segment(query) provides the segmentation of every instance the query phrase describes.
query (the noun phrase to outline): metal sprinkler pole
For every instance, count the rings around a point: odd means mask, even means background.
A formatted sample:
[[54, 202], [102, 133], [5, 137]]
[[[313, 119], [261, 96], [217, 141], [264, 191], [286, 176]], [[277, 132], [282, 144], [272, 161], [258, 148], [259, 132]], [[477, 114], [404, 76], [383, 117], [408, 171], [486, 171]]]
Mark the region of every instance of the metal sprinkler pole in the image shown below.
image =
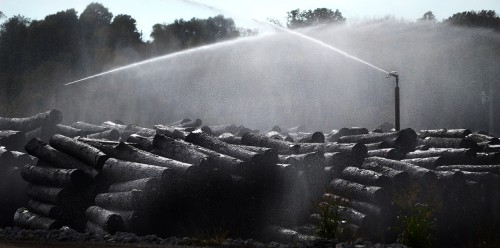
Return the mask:
[[391, 76], [395, 77], [396, 81], [395, 92], [395, 130], [398, 131], [400, 130], [400, 106], [399, 87], [399, 76], [397, 72], [395, 71], [391, 71], [387, 76], [387, 77]]

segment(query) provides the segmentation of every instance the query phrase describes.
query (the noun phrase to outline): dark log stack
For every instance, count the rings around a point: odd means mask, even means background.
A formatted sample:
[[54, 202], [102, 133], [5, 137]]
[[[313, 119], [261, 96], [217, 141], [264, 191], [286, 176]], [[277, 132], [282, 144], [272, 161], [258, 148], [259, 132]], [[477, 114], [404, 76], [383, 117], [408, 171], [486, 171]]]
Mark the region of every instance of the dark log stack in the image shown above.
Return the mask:
[[[326, 135], [321, 132], [308, 132], [303, 125], [283, 131], [276, 125], [271, 131], [262, 133], [237, 125], [201, 126], [202, 121], [185, 119], [165, 125], [157, 125], [151, 128], [107, 122], [97, 125], [81, 122], [67, 126], [61, 124], [62, 116], [56, 109], [27, 118], [0, 118], [0, 136], [0, 169], [1, 195], [4, 203], [8, 192], [17, 192], [11, 187], [26, 188], [26, 193], [14, 193], [25, 198], [8, 211], [2, 208], [13, 204], [1, 204], [3, 213], [9, 213], [10, 223], [2, 216], [2, 225], [13, 224], [30, 229], [54, 229], [66, 224], [79, 231], [110, 233], [125, 231], [139, 234], [178, 235], [186, 236], [213, 229], [230, 230], [230, 235], [257, 237], [263, 229], [263, 236], [278, 236], [284, 239], [310, 240], [311, 236], [301, 234], [292, 228], [318, 219], [317, 206], [337, 202], [343, 229], [355, 232], [357, 236], [374, 240], [394, 241], [398, 215], [408, 207], [420, 202], [431, 206], [437, 223], [438, 242], [473, 242], [481, 226], [485, 225], [492, 230], [500, 231], [500, 142], [498, 138], [464, 129], [423, 130], [418, 133], [411, 129], [390, 132], [387, 128], [370, 132], [364, 128], [344, 128]], [[11, 178], [22, 178], [27, 182], [3, 183]], [[36, 159], [21, 152], [20, 143]], [[34, 137], [25, 145], [26, 137], [39, 136], [46, 141]]]

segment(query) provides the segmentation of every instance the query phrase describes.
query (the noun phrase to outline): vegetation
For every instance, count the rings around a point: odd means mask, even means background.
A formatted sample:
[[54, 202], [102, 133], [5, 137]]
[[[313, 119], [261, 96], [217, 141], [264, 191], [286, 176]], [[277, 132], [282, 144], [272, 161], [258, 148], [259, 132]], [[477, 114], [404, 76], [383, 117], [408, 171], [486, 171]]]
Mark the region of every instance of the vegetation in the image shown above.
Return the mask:
[[304, 27], [309, 26], [314, 26], [322, 24], [332, 23], [337, 24], [341, 24], [345, 23], [346, 19], [342, 15], [342, 14], [338, 9], [334, 11], [330, 9], [324, 8], [318, 8], [314, 10], [301, 11], [298, 9], [292, 10], [288, 12], [287, 23], [288, 28], [292, 29]]
[[398, 243], [401, 243], [410, 247], [417, 248], [425, 248], [432, 247], [432, 243], [434, 239], [433, 234], [436, 228], [435, 222], [433, 218], [433, 210], [430, 206], [425, 204], [417, 203], [404, 210], [398, 217], [400, 224], [399, 228], [400, 232], [398, 239]]
[[341, 209], [340, 202], [331, 198], [327, 198], [324, 202], [321, 202], [318, 206], [320, 217], [320, 221], [317, 227], [316, 232], [318, 236], [322, 239], [328, 240], [338, 238], [340, 232], [341, 218], [340, 213]]

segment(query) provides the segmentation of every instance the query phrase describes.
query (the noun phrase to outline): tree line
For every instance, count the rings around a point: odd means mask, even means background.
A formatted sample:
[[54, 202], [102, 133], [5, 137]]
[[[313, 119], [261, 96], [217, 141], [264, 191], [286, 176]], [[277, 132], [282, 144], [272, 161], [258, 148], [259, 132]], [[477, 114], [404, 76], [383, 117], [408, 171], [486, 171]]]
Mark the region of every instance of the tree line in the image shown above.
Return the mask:
[[[56, 88], [63, 83], [98, 73], [119, 65], [124, 65], [152, 57], [233, 38], [256, 33], [255, 31], [237, 27], [232, 19], [220, 15], [204, 19], [193, 18], [189, 20], [179, 19], [169, 24], [155, 24], [150, 35], [152, 41], [144, 41], [142, 33], [138, 31], [135, 20], [132, 16], [123, 14], [113, 15], [111, 11], [101, 4], [95, 2], [88, 5], [79, 16], [73, 8], [46, 16], [43, 20], [31, 20], [26, 17], [18, 15], [7, 18], [0, 10], [0, 20], [4, 20], [0, 27], [0, 115], [37, 112], [39, 108], [52, 107], [53, 103], [45, 101], [48, 106], [37, 106], [36, 102], [51, 96]], [[291, 29], [324, 24], [344, 24], [346, 19], [338, 9], [317, 8], [313, 10], [304, 10], [296, 9], [288, 12], [286, 27]], [[458, 13], [442, 21], [449, 24], [475, 27], [485, 27], [500, 30], [500, 19], [494, 11], [484, 10], [479, 12], [471, 11]], [[419, 21], [436, 21], [433, 13], [428, 11]], [[278, 21], [272, 21], [282, 26]]]

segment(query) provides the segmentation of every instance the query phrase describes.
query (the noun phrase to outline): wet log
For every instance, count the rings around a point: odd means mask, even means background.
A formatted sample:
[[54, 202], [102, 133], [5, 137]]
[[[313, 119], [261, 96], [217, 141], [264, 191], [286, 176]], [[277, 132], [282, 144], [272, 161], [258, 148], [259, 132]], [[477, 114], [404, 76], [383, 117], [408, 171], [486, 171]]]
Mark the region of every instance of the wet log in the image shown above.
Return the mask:
[[[500, 176], [496, 174], [488, 172], [478, 172], [464, 171], [460, 171], [466, 176], [464, 177], [468, 180], [472, 180], [477, 182], [484, 183], [490, 186], [500, 184]], [[499, 189], [497, 188], [489, 188], [492, 190]]]
[[0, 130], [0, 146], [5, 146], [7, 149], [12, 150], [22, 150], [27, 141], [24, 132], [9, 130]]
[[279, 154], [291, 154], [298, 153], [299, 149], [300, 149], [300, 145], [290, 142], [273, 139], [263, 136], [265, 135], [254, 133], [247, 133], [242, 136], [242, 141], [241, 141], [243, 145], [255, 146], [271, 148], [276, 149]]
[[182, 128], [170, 126], [159, 125], [155, 125], [154, 127], [156, 131], [157, 134], [162, 134], [169, 137], [176, 138], [185, 139], [189, 132], [191, 132], [195, 130], [194, 128]]
[[174, 139], [163, 135], [155, 135], [152, 142], [153, 149], [152, 153], [172, 159], [186, 163], [192, 164], [195, 166], [203, 167], [207, 167], [208, 165], [209, 156], [199, 151], [192, 146], [180, 141]]
[[140, 190], [144, 192], [154, 192], [158, 190], [159, 190], [160, 182], [157, 178], [151, 177], [153, 178], [145, 178], [129, 181], [117, 183], [112, 184], [107, 191], [107, 192], [111, 193], [116, 192], [125, 192], [135, 190]]
[[52, 137], [50, 141], [50, 145], [56, 149], [63, 152], [68, 154], [82, 161], [96, 169], [100, 170], [105, 162], [108, 158], [110, 157], [98, 149], [92, 146], [87, 144], [65, 136], [57, 134]]
[[234, 135], [235, 135], [238, 133], [239, 129], [236, 125], [232, 124], [228, 124], [230, 125], [224, 125], [210, 126], [206, 126], [202, 127], [202, 129], [204, 132], [210, 130], [210, 134], [214, 136], [219, 136], [224, 133], [230, 133]]
[[360, 143], [364, 144], [373, 143], [384, 141], [394, 143], [394, 147], [404, 153], [414, 150], [417, 145], [417, 135], [415, 131], [409, 128], [395, 132], [385, 133], [375, 133], [356, 135], [344, 136], [339, 138], [339, 143]]
[[131, 134], [135, 134], [146, 137], [151, 137], [155, 135], [157, 133], [155, 129], [141, 127], [134, 124], [130, 124], [125, 127], [124, 132], [129, 134], [129, 137]]
[[72, 124], [70, 126], [74, 128], [79, 129], [87, 133], [98, 133], [110, 130], [111, 128], [100, 126], [79, 121]]
[[483, 134], [475, 133], [471, 133], [465, 137], [465, 139], [470, 140], [477, 143], [481, 143], [485, 142], [489, 144], [500, 144], [500, 139], [497, 138], [493, 136]]
[[390, 204], [390, 195], [388, 191], [384, 188], [375, 186], [368, 186], [361, 184], [353, 182], [348, 181], [343, 179], [334, 179], [329, 185], [329, 190], [340, 196], [360, 201], [368, 202], [376, 204], [385, 205]]
[[451, 138], [464, 138], [468, 135], [472, 133], [469, 129], [434, 129], [430, 130], [421, 130], [419, 134], [421, 138], [430, 137]]
[[405, 156], [400, 153], [394, 148], [384, 148], [386, 149], [368, 150], [368, 157], [381, 157], [391, 159], [399, 159]]
[[73, 169], [80, 169], [93, 178], [97, 175], [97, 171], [93, 168], [85, 163], [65, 153], [55, 149], [37, 138], [34, 138], [26, 144], [25, 148], [28, 153], [40, 159], [49, 163], [58, 168]]
[[270, 131], [264, 134], [264, 135], [269, 138], [280, 140], [285, 140], [286, 137], [280, 133], [275, 131]]
[[14, 160], [14, 156], [13, 153], [5, 149], [4, 147], [0, 146], [0, 166], [3, 167], [8, 166], [13, 167]]
[[45, 230], [59, 229], [62, 225], [59, 222], [53, 219], [36, 214], [31, 212], [27, 209], [23, 207], [17, 210], [14, 215], [14, 225], [22, 228], [34, 230], [39, 230], [37, 229]]
[[429, 147], [438, 148], [469, 148], [476, 152], [480, 149], [477, 143], [473, 141], [467, 139], [461, 138], [451, 138], [431, 137], [427, 137], [419, 141], [419, 145], [425, 145]]
[[46, 125], [54, 126], [62, 122], [63, 118], [62, 112], [56, 109], [51, 109], [51, 110], [34, 115], [29, 117], [23, 118], [8, 118], [0, 117], [0, 130], [11, 130], [27, 132], [33, 130], [42, 126], [48, 126]]
[[88, 132], [85, 132], [79, 129], [64, 125], [60, 124], [57, 124], [55, 127], [55, 134], [60, 134], [69, 137], [84, 136], [88, 134]]
[[190, 120], [179, 124], [178, 126], [185, 128], [197, 128], [201, 126], [202, 125], [202, 121], [201, 119], [198, 119], [194, 120]]
[[428, 169], [409, 163], [393, 160], [377, 157], [372, 157], [364, 159], [366, 163], [374, 162], [380, 165], [388, 167], [397, 170], [407, 172], [411, 176], [420, 180], [422, 180], [426, 183], [430, 183], [435, 182], [437, 178], [434, 172]]
[[87, 221], [85, 225], [85, 229], [84, 229], [86, 233], [99, 234], [103, 234], [107, 232], [104, 230], [98, 225], [90, 221]]
[[354, 135], [368, 134], [369, 133], [367, 129], [365, 128], [355, 127], [351, 127], [353, 128], [342, 128], [339, 130], [333, 130], [327, 135], [326, 140], [329, 142], [337, 142], [339, 138], [343, 136]]
[[109, 129], [111, 130], [108, 130], [91, 134], [87, 135], [87, 138], [94, 139], [105, 139], [109, 140], [116, 141], [120, 139], [120, 133], [118, 130], [114, 129]]
[[130, 181], [143, 178], [151, 177], [155, 177], [161, 180], [168, 180], [172, 178], [174, 174], [174, 172], [171, 168], [145, 164], [114, 159], [115, 158], [111, 158], [106, 161], [100, 174], [104, 178], [110, 182], [121, 182]]
[[117, 145], [112, 147], [111, 151], [105, 151], [108, 155], [114, 158], [122, 160], [165, 167], [170, 168], [177, 173], [183, 174], [196, 173], [199, 167], [188, 163], [182, 162], [161, 156], [148, 152], [139, 149], [121, 142]]
[[390, 178], [392, 182], [393, 188], [405, 188], [406, 186], [409, 182], [410, 176], [408, 172], [396, 170], [379, 164], [375, 162], [366, 162], [362, 164], [361, 168], [374, 171], [379, 173]]
[[488, 172], [500, 175], [500, 165], [449, 165], [445, 166], [440, 166], [435, 169], [438, 171], [449, 171], [456, 170], [474, 172]]
[[225, 133], [218, 136], [218, 139], [229, 144], [232, 144], [241, 145], [241, 137], [234, 136], [234, 135], [229, 133]]
[[127, 138], [127, 142], [134, 147], [149, 152], [151, 152], [154, 148], [153, 144], [154, 136], [152, 137], [148, 137], [142, 136], [135, 134], [133, 134]]
[[477, 153], [476, 157], [472, 163], [473, 164], [481, 165], [496, 164], [500, 164], [500, 153], [496, 152], [491, 152], [493, 153]]
[[339, 213], [342, 219], [357, 226], [361, 229], [361, 231], [367, 235], [369, 235], [378, 236], [373, 232], [381, 232], [381, 230], [377, 228], [377, 224], [376, 221], [380, 221], [381, 220], [377, 220], [373, 217], [355, 210], [349, 207], [341, 207]]
[[400, 160], [403, 162], [410, 163], [427, 169], [432, 170], [433, 170], [440, 166], [444, 165], [444, 162], [442, 157], [428, 157], [426, 158], [420, 158], [406, 159]]
[[83, 171], [79, 169], [63, 169], [47, 167], [35, 166], [29, 165], [25, 165], [22, 170], [21, 173], [22, 178], [26, 181], [35, 184], [51, 186], [58, 187], [67, 187], [82, 188], [90, 182], [90, 178]]
[[198, 132], [200, 133], [193, 132], [186, 137], [186, 141], [206, 148], [224, 154], [240, 159], [246, 162], [250, 162], [255, 163], [262, 161], [262, 155], [258, 153], [249, 151], [233, 145], [223, 142], [212, 136], [210, 136], [204, 133]]
[[30, 156], [29, 154], [22, 152], [14, 151], [10, 151], [10, 153], [12, 153], [15, 164], [19, 165], [34, 164], [36, 161], [36, 157]]
[[340, 176], [343, 179], [365, 185], [372, 186], [387, 187], [391, 186], [391, 179], [383, 174], [371, 170], [356, 168], [358, 167], [346, 167], [342, 172]]
[[364, 159], [367, 155], [368, 151], [365, 145], [360, 143], [324, 143], [326, 144], [320, 143], [300, 143], [299, 146], [298, 153], [320, 152], [327, 153], [337, 152], [346, 153], [350, 155], [352, 159], [356, 160], [360, 160]]
[[54, 219], [59, 219], [62, 215], [61, 213], [61, 209], [57, 206], [52, 204], [41, 202], [32, 199], [28, 201], [27, 206], [30, 211], [34, 213]]
[[33, 130], [28, 132], [25, 134], [26, 140], [30, 140], [34, 138], [38, 138], [44, 141], [44, 142], [48, 142], [52, 136], [56, 134], [56, 126], [45, 125], [37, 128]]
[[483, 150], [483, 152], [500, 152], [500, 145], [487, 145]]
[[246, 150], [258, 153], [262, 155], [267, 158], [276, 158], [278, 157], [278, 153], [275, 149], [263, 147], [253, 146], [242, 145], [238, 145], [238, 147], [239, 147]]
[[379, 218], [380, 221], [383, 221], [384, 214], [388, 216], [388, 213], [385, 213], [379, 206], [366, 202], [358, 201], [338, 196], [334, 194], [327, 193], [323, 195], [322, 199], [327, 202], [331, 202], [338, 203], [340, 206], [349, 207], [365, 214]]
[[433, 148], [425, 151], [419, 150], [412, 152], [406, 154], [405, 158], [408, 159], [419, 158], [434, 157], [438, 157], [438, 156], [442, 157], [444, 164], [468, 164], [474, 161], [476, 154], [473, 150], [464, 148]]
[[356, 160], [352, 159], [350, 154], [337, 152], [333, 152], [335, 153], [324, 153], [325, 161], [325, 167], [331, 167], [331, 175], [333, 178], [337, 178], [341, 176], [340, 175], [343, 169], [349, 166], [358, 166], [361, 164], [360, 160]]
[[299, 138], [295, 139], [294, 139], [296, 143], [325, 143], [325, 137], [323, 133], [321, 132], [316, 132], [312, 133], [299, 133]]
[[144, 234], [151, 233], [151, 228], [145, 214], [141, 213], [138, 211], [116, 210], [111, 210], [111, 212], [115, 213], [121, 216], [121, 217], [123, 221], [123, 230], [127, 232], [131, 232], [137, 234]]
[[121, 216], [111, 211], [102, 208], [97, 206], [89, 206], [85, 211], [85, 215], [88, 220], [89, 221], [99, 226], [103, 230], [111, 234], [113, 234], [117, 231], [123, 230], [123, 220]]
[[152, 203], [152, 198], [145, 197], [142, 191], [138, 190], [133, 190], [131, 191], [123, 192], [103, 193], [96, 195], [95, 200], [95, 205], [106, 209], [119, 210], [140, 210], [150, 208]]
[[127, 131], [127, 126], [109, 121], [105, 121], [107, 122], [104, 122], [100, 125], [102, 126], [109, 129], [114, 129], [118, 131], [119, 131], [121, 139], [125, 140], [133, 133], [129, 128]]
[[316, 239], [314, 236], [312, 236], [301, 234], [296, 231], [282, 227], [276, 226], [267, 226], [262, 230], [262, 234], [266, 239], [267, 240], [276, 242], [287, 243], [310, 242]]
[[279, 155], [279, 162], [285, 164], [291, 164], [298, 167], [299, 170], [312, 170], [319, 169], [323, 170], [325, 166], [325, 158], [323, 154], [323, 153], [316, 152], [312, 152], [310, 153], [301, 154], [283, 155]]
[[71, 199], [72, 193], [69, 189], [65, 188], [29, 184], [27, 188], [27, 195], [31, 198], [41, 202], [50, 203], [56, 205], [63, 204], [61, 203], [65, 202]]
[[285, 130], [288, 133], [293, 133], [306, 132], [306, 128], [305, 125], [301, 125], [293, 127], [292, 127]]
[[374, 150], [390, 148], [390, 143], [385, 141], [380, 141], [382, 142], [371, 143], [365, 144], [366, 148], [370, 151], [370, 150]]

